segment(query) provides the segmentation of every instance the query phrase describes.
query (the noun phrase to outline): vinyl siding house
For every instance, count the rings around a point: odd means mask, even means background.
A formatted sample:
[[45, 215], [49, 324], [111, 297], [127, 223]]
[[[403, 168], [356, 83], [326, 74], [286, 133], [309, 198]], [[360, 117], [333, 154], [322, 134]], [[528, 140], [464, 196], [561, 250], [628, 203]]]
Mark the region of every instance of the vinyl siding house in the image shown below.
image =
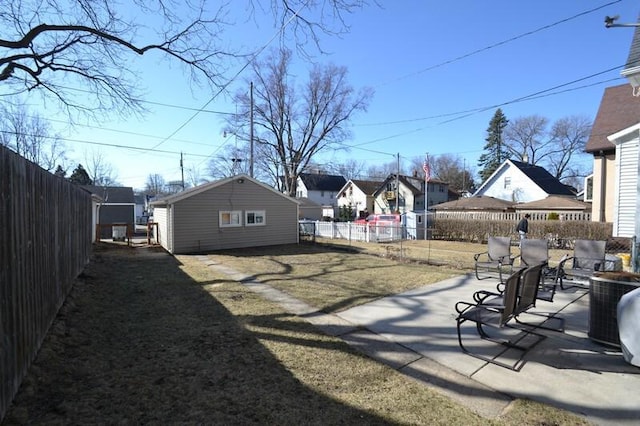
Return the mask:
[[189, 253], [249, 247], [298, 243], [298, 202], [266, 185], [246, 175], [240, 175], [201, 185], [150, 203], [154, 209], [154, 221], [158, 223], [157, 241], [171, 254]]
[[[378, 214], [395, 212], [404, 213], [416, 211], [425, 211], [424, 191], [425, 185], [424, 179], [413, 176], [409, 176], [399, 175], [397, 179], [395, 174], [391, 174], [387, 178], [379, 187], [374, 194], [375, 198], [374, 213]], [[449, 192], [447, 183], [432, 178], [428, 183], [428, 187], [427, 200], [428, 206], [439, 204], [449, 200]], [[399, 202], [395, 199], [399, 197]]]
[[640, 133], [640, 44], [640, 27], [636, 27], [634, 33], [626, 64], [621, 73], [631, 83], [607, 88], [601, 101], [591, 134], [586, 146], [586, 151], [594, 155], [593, 175], [589, 177], [585, 183], [588, 196], [592, 197], [593, 209], [592, 221], [613, 222], [613, 237], [631, 237], [640, 235], [640, 221], [637, 216], [640, 209], [640, 191], [638, 175], [640, 174], [640, 151], [639, 147]]
[[298, 177], [297, 184], [296, 198], [307, 198], [323, 207], [323, 215], [327, 216], [329, 215], [324, 213], [332, 213], [331, 217], [337, 217], [337, 201], [336, 196], [339, 190], [346, 184], [346, 180], [343, 176], [314, 173], [301, 173]]
[[593, 156], [593, 174], [586, 179], [585, 186], [585, 201], [592, 201], [592, 220], [599, 222], [615, 222], [616, 213], [616, 204], [619, 200], [616, 182], [619, 176], [620, 153], [628, 154], [629, 143], [633, 144], [631, 134], [634, 128], [640, 121], [640, 98], [633, 96], [633, 88], [629, 83], [605, 89], [585, 150]]
[[382, 181], [377, 181], [359, 180], [351, 179], [337, 192], [337, 204], [339, 208], [351, 206], [353, 210], [355, 218], [365, 217], [369, 214], [374, 212], [375, 193], [382, 184]]
[[542, 167], [514, 160], [506, 160], [496, 170], [478, 189], [473, 196], [487, 196], [518, 203], [525, 203], [543, 199], [551, 195], [571, 197], [575, 197], [575, 193]]

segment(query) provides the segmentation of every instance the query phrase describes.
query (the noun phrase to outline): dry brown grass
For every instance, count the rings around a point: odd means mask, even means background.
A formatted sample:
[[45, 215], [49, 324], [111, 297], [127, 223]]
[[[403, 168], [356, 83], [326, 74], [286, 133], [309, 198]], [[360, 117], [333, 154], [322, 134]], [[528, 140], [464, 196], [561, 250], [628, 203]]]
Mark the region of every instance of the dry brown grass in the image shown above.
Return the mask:
[[[340, 339], [323, 334], [309, 324], [210, 268], [192, 256], [171, 257], [155, 250], [99, 246], [98, 251], [57, 317], [5, 420], [5, 424], [97, 424], [145, 423], [322, 425], [329, 424], [429, 424], [508, 425], [531, 424], [546, 425], [585, 424], [580, 418], [541, 404], [519, 401], [500, 419], [488, 420], [419, 383], [358, 353]], [[245, 259], [262, 266], [262, 273], [273, 282], [287, 282], [288, 266], [301, 273], [305, 261], [314, 272], [305, 277], [313, 284], [321, 253], [307, 253], [288, 261], [255, 252]], [[342, 251], [340, 268], [363, 267], [365, 260], [358, 257], [353, 265], [343, 258], [351, 256]], [[395, 270], [389, 259], [376, 271]], [[382, 260], [376, 257], [369, 260], [376, 266]], [[327, 286], [335, 289], [339, 283], [334, 282]]]

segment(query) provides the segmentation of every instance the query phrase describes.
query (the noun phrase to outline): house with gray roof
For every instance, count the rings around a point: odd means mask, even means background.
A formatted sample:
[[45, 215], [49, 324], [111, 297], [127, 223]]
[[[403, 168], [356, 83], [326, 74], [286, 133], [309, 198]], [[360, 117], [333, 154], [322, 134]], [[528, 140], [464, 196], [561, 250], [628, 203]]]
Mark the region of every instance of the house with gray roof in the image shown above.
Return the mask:
[[575, 192], [552, 175], [545, 169], [539, 166], [524, 162], [513, 160], [506, 160], [496, 170], [478, 189], [473, 196], [488, 196], [518, 203], [530, 202], [543, 199], [551, 195], [570, 197], [575, 197]]
[[[405, 213], [419, 211], [425, 212], [425, 180], [416, 175], [410, 176], [390, 174], [381, 184], [374, 194], [375, 198], [374, 213], [379, 214], [396, 212]], [[427, 186], [427, 205], [432, 206], [449, 200], [449, 192], [448, 183], [435, 179], [430, 179]]]
[[157, 225], [156, 232], [156, 240], [169, 252], [173, 254], [204, 252], [217, 250], [298, 243], [298, 201], [246, 175], [239, 175], [200, 185], [161, 199], [155, 200], [151, 204], [154, 209], [154, 221]]
[[298, 177], [297, 184], [296, 198], [306, 198], [322, 206], [325, 213], [333, 213], [333, 217], [337, 217], [337, 200], [336, 195], [346, 183], [346, 179], [342, 176], [317, 173], [300, 173]]
[[382, 184], [382, 181], [375, 181], [351, 179], [337, 192], [337, 203], [339, 208], [351, 207], [355, 218], [363, 218], [374, 212], [375, 193]]

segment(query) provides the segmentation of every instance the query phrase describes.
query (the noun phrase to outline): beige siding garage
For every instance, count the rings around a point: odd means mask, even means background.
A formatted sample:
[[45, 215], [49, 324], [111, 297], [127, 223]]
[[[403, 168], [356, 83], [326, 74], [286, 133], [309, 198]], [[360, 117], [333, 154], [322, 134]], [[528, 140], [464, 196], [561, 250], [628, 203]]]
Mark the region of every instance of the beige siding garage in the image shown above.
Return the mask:
[[160, 234], [159, 242], [170, 252], [174, 254], [200, 252], [224, 249], [298, 243], [298, 205], [296, 201], [245, 175], [241, 175], [219, 181], [205, 184], [153, 203], [154, 211], [154, 218], [158, 223]]

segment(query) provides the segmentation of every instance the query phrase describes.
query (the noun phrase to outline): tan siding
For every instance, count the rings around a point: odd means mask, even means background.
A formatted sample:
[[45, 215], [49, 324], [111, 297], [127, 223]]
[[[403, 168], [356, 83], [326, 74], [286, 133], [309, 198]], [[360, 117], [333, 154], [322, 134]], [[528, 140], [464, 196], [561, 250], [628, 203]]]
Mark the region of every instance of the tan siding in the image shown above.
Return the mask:
[[[267, 245], [296, 243], [298, 238], [297, 205], [293, 200], [289, 201], [280, 195], [250, 181], [241, 184], [233, 180], [226, 184], [176, 202], [173, 212], [173, 243], [174, 253], [181, 253]], [[266, 226], [260, 226], [229, 228], [218, 227], [219, 211], [226, 210], [264, 210], [266, 214]]]

